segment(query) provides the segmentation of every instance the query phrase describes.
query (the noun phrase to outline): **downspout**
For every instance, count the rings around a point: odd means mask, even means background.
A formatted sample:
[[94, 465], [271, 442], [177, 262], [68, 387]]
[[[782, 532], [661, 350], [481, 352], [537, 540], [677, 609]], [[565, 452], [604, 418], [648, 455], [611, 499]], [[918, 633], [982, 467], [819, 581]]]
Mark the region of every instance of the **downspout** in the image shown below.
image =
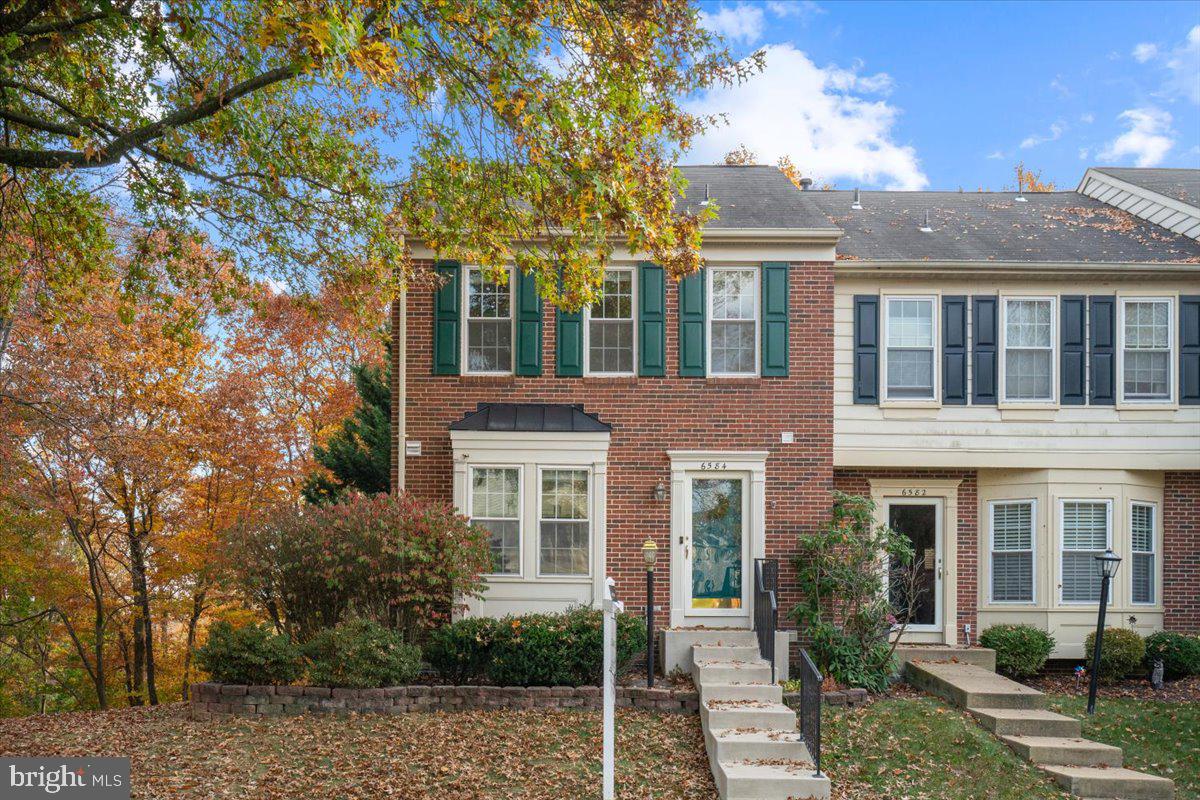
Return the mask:
[[392, 387], [391, 419], [393, 431], [392, 448], [392, 480], [391, 491], [393, 495], [398, 495], [405, 487], [406, 462], [405, 455], [406, 427], [406, 340], [407, 293], [406, 287], [402, 285], [392, 306], [392, 336], [391, 359]]

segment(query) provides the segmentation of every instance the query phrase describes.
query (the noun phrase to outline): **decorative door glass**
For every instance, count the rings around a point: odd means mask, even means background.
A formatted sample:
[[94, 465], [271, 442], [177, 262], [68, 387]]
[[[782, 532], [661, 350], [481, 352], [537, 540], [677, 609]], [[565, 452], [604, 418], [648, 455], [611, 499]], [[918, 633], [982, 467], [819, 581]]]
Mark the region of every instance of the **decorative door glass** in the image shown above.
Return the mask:
[[735, 478], [697, 478], [692, 481], [692, 512], [691, 607], [697, 609], [736, 609], [742, 607], [743, 544], [744, 528], [743, 499], [743, 480]]

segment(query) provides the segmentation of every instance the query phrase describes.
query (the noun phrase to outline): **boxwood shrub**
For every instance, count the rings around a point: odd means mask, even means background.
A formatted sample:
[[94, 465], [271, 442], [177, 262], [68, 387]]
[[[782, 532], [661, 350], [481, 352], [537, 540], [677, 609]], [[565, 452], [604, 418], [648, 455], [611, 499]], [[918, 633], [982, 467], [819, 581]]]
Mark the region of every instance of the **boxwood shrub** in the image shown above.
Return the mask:
[[235, 629], [226, 621], [219, 621], [211, 627], [207, 641], [196, 652], [197, 665], [209, 674], [212, 680], [222, 683], [252, 685], [287, 685], [299, 678], [303, 670], [300, 652], [287, 636], [275, 633], [263, 625], [250, 625]]
[[1195, 675], [1200, 675], [1200, 638], [1173, 632], [1161, 631], [1153, 634], [1146, 638], [1144, 664], [1148, 669], [1152, 669], [1155, 661], [1159, 659], [1163, 660], [1165, 677], [1173, 679]]
[[1028, 625], [1003, 624], [990, 627], [981, 634], [979, 641], [981, 646], [995, 650], [997, 671], [1016, 678], [1027, 677], [1037, 674], [1045, 664], [1055, 645], [1055, 640], [1050, 634], [1038, 628]]
[[374, 688], [409, 684], [418, 674], [421, 667], [421, 650], [414, 645], [405, 643], [401, 634], [383, 627], [372, 620], [363, 618], [351, 618], [333, 628], [322, 630], [304, 645], [304, 654], [308, 660], [308, 683], [317, 686], [356, 688]]
[[497, 619], [485, 617], [471, 617], [446, 625], [432, 632], [425, 646], [425, 656], [434, 670], [445, 680], [456, 685], [482, 682], [486, 679], [487, 669], [491, 659], [492, 646], [500, 623]]
[[[1145, 642], [1141, 636], [1132, 630], [1121, 628], [1106, 628], [1104, 632], [1103, 645], [1098, 672], [1100, 679], [1107, 682], [1117, 681], [1138, 669], [1142, 665], [1146, 650]], [[1089, 633], [1085, 641], [1085, 657], [1091, 670], [1095, 668], [1091, 663], [1095, 640], [1095, 631]]]

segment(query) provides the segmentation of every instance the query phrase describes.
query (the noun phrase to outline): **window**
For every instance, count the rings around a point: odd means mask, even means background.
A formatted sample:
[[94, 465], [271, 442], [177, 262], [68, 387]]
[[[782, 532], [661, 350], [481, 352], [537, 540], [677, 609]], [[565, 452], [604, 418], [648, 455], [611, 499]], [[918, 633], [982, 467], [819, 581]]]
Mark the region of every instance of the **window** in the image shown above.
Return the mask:
[[753, 269], [712, 268], [710, 290], [710, 375], [752, 375], [757, 373], [757, 271]]
[[480, 525], [489, 531], [494, 574], [513, 575], [520, 574], [520, 474], [519, 468], [472, 467], [470, 514], [472, 523]]
[[1130, 567], [1132, 586], [1132, 602], [1142, 604], [1152, 604], [1156, 601], [1155, 592], [1155, 505], [1136, 502], [1131, 505], [1131, 521], [1130, 525], [1132, 560]]
[[466, 289], [467, 293], [467, 373], [508, 373], [512, 371], [512, 343], [513, 329], [511, 311], [510, 282], [502, 285], [487, 279], [482, 269], [469, 267]]
[[1006, 299], [1004, 309], [1004, 399], [1010, 401], [1052, 401], [1054, 396], [1054, 361], [1053, 354], [1054, 332], [1054, 318], [1053, 301], [1049, 299]]
[[632, 374], [634, 370], [634, 274], [632, 269], [608, 269], [604, 273], [602, 299], [590, 308], [588, 326], [588, 372], [595, 374]]
[[991, 602], [1004, 603], [1032, 603], [1034, 599], [1034, 521], [1036, 517], [1034, 500], [993, 502], [991, 506], [992, 547], [991, 554]]
[[886, 308], [886, 398], [934, 399], [935, 358], [934, 353], [935, 332], [934, 302], [932, 298], [888, 298]]
[[1122, 398], [1131, 401], [1162, 401], [1171, 399], [1171, 301], [1164, 299], [1122, 300]]
[[1085, 501], [1063, 500], [1061, 504], [1061, 518], [1062, 556], [1061, 596], [1064, 603], [1099, 603], [1100, 579], [1095, 557], [1102, 554], [1110, 545], [1110, 501]]
[[544, 469], [541, 473], [541, 493], [539, 527], [539, 573], [543, 575], [586, 575], [589, 570], [589, 508], [588, 471], [581, 469]]

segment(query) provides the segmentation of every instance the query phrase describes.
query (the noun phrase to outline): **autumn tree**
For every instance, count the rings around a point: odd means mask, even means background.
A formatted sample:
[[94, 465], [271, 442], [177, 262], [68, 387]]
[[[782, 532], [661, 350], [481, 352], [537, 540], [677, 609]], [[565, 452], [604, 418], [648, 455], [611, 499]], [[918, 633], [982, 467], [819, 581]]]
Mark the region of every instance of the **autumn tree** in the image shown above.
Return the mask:
[[1042, 179], [1042, 171], [1025, 168], [1024, 162], [1020, 162], [1014, 168], [1016, 180], [1016, 191], [1036, 193], [1041, 192], [1056, 192], [1056, 184], [1052, 181]]

